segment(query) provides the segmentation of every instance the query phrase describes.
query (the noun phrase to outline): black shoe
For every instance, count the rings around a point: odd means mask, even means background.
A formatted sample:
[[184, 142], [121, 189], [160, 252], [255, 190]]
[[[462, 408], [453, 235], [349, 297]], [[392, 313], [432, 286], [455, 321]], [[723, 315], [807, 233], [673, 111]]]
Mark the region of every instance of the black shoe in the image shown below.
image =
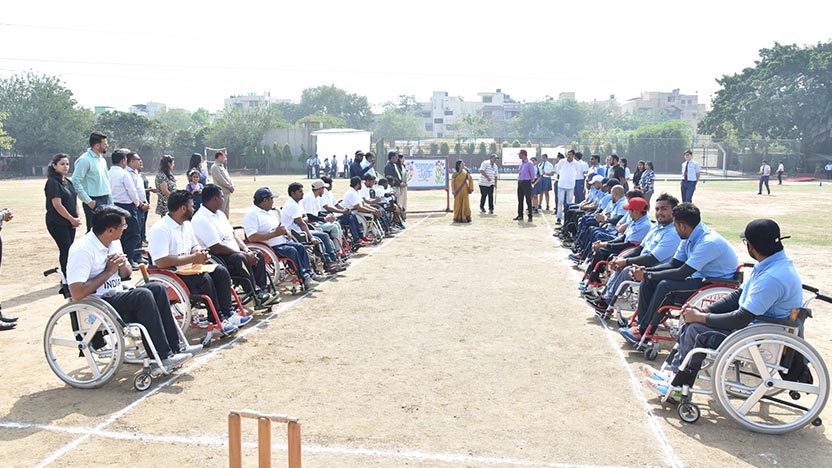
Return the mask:
[[480, 210], [481, 214], [485, 214], [486, 212], [484, 208], [481, 208]]
[[533, 221], [533, 217], [531, 216], [529, 216], [527, 221], [528, 223], [532, 223]]
[[557, 219], [556, 221], [556, 225], [560, 225], [562, 224], [561, 219]]
[[518, 216], [512, 219], [515, 221], [522, 221], [523, 219], [523, 217], [522, 216]]
[[10, 330], [16, 327], [16, 323], [12, 322], [6, 322], [0, 321], [0, 331], [9, 330]]
[[10, 316], [6, 316], [1, 313], [3, 312], [0, 312], [0, 322], [13, 323], [17, 322], [18, 318], [19, 317]]

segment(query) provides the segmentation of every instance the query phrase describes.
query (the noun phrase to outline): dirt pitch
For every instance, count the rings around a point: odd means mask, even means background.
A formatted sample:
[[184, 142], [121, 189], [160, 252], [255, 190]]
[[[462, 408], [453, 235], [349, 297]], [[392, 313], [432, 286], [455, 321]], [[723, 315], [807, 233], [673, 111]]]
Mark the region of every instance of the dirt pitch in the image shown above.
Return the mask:
[[[66, 386], [54, 376], [43, 358], [42, 335], [48, 316], [63, 303], [53, 279], [44, 280], [40, 272], [57, 264], [57, 252], [43, 225], [42, 179], [0, 182], [0, 200], [16, 211], [16, 218], [2, 230], [5, 252], [0, 291], [5, 313], [22, 316], [17, 330], [0, 334], [3, 367], [0, 380], [0, 450], [3, 466], [226, 466], [227, 410], [245, 408], [297, 416], [302, 422], [303, 462], [306, 467], [403, 467], [548, 466], [552, 467], [665, 466], [832, 466], [832, 444], [825, 425], [778, 437], [748, 433], [716, 413], [707, 396], [699, 398], [704, 414], [696, 425], [681, 424], [672, 407], [662, 407], [637, 375], [643, 357], [623, 345], [614, 329], [606, 330], [574, 292], [577, 275], [550, 234], [554, 219], [548, 213], [531, 224], [511, 222], [515, 210], [514, 182], [504, 181], [499, 194], [497, 217], [475, 215], [471, 225], [453, 225], [450, 215], [412, 216], [406, 233], [375, 248], [363, 249], [349, 269], [303, 297], [289, 297], [269, 315], [263, 313], [233, 341], [220, 341], [172, 379], [159, 379], [148, 393], [136, 393], [129, 384], [135, 368], [124, 366], [115, 381], [98, 390], [77, 390]], [[828, 189], [809, 195], [800, 190], [778, 189], [776, 198], [755, 198], [743, 189], [702, 186], [694, 199], [717, 225], [729, 216], [758, 217], [790, 206], [828, 206]], [[806, 282], [830, 291], [827, 262], [831, 248], [797, 244], [789, 249]], [[832, 309], [815, 304], [816, 316], [807, 327], [808, 339], [832, 365]], [[262, 177], [256, 182], [240, 178], [240, 193], [250, 194], [260, 184], [282, 192], [292, 177]], [[412, 209], [444, 208], [444, 193], [411, 194]], [[255, 466], [255, 422], [244, 419], [245, 464]], [[285, 429], [274, 428], [275, 466], [285, 465]], [[234, 197], [232, 221], [240, 222], [249, 197]], [[832, 422], [832, 409], [825, 410], [824, 419]], [[676, 183], [663, 185], [676, 193]]]

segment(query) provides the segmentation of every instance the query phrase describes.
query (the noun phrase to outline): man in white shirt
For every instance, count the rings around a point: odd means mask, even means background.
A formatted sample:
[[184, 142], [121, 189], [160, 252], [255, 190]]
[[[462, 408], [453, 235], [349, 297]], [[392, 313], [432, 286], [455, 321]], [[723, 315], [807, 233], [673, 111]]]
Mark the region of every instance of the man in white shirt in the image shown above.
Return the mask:
[[219, 187], [213, 184], [208, 184], [202, 189], [202, 205], [194, 216], [192, 221], [194, 233], [200, 244], [207, 247], [210, 251], [224, 262], [233, 280], [236, 279], [247, 295], [251, 295], [255, 302], [255, 309], [265, 309], [282, 300], [276, 292], [270, 294], [266, 276], [265, 261], [261, 253], [251, 251], [234, 232], [233, 228], [224, 213], [221, 209], [224, 203], [224, 191]]
[[[125, 169], [127, 167], [130, 150], [122, 148], [114, 151], [111, 157], [112, 165], [108, 173], [112, 201], [117, 206], [127, 211], [130, 215], [127, 219], [127, 226], [121, 238], [121, 243], [127, 255], [129, 260], [135, 259], [141, 246], [140, 225], [139, 212], [148, 208], [140, 199], [135, 181]], [[138, 270], [138, 262], [131, 265], [133, 270]]]
[[581, 168], [579, 163], [574, 160], [575, 151], [569, 149], [565, 159], [559, 161], [556, 169], [558, 177], [558, 189], [556, 222], [559, 226], [562, 220], [563, 214], [568, 209], [568, 205], [572, 203], [573, 196], [574, 192], [575, 182], [580, 174]]
[[295, 182], [289, 185], [288, 192], [289, 198], [284, 205], [281, 211], [280, 222], [290, 230], [296, 238], [301, 238], [317, 246], [325, 264], [325, 270], [329, 272], [334, 272], [344, 270], [346, 266], [339, 262], [333, 245], [331, 240], [327, 234], [323, 232], [311, 229], [307, 223], [306, 213], [300, 203], [304, 196], [302, 184]]
[[580, 165], [579, 173], [576, 177], [574, 192], [574, 203], [580, 204], [585, 199], [586, 187], [586, 177], [589, 171], [589, 164], [585, 161], [582, 160], [583, 156], [582, 152], [574, 152], [574, 160]]
[[[312, 190], [303, 197], [301, 204], [306, 214], [308, 221], [313, 223], [320, 230], [326, 233], [339, 245], [342, 243], [343, 233], [335, 215], [330, 213], [323, 209], [321, 198], [325, 189], [325, 183], [320, 178], [311, 183]], [[343, 257], [346, 252], [341, 251], [338, 255]]]
[[126, 172], [136, 188], [136, 192], [140, 201], [136, 212], [136, 216], [139, 232], [139, 239], [138, 247], [134, 251], [133, 256], [128, 255], [132, 264], [136, 264], [143, 263], [143, 253], [141, 250], [141, 243], [144, 238], [144, 227], [146, 220], [147, 213], [150, 207], [148, 202], [143, 180], [140, 174], [142, 167], [142, 161], [140, 156], [134, 151], [127, 152], [127, 163]]
[[784, 162], [780, 160], [776, 173], [778, 177], [778, 185], [782, 185], [782, 179], [784, 171], [785, 171], [784, 166]]
[[360, 223], [357, 215], [353, 213], [336, 200], [331, 191], [333, 186], [333, 180], [329, 177], [325, 177], [321, 179], [325, 184], [320, 203], [323, 209], [330, 213], [337, 215], [339, 222], [343, 225], [348, 226], [353, 238], [353, 244], [356, 249], [369, 244], [369, 242], [364, 240]]
[[380, 215], [379, 217], [386, 233], [390, 233], [392, 229], [392, 225], [386, 212], [381, 208], [380, 204], [383, 198], [380, 193], [376, 193], [376, 189], [374, 188], [376, 181], [375, 175], [368, 173], [364, 177], [364, 181], [359, 192], [362, 197], [363, 202], [367, 205], [378, 209]]
[[366, 242], [373, 242], [367, 235], [369, 232], [369, 223], [373, 222], [374, 218], [381, 216], [381, 211], [365, 204], [361, 195], [359, 192], [364, 184], [360, 178], [356, 176], [350, 179], [350, 186], [345, 193], [342, 203], [345, 208], [353, 213], [359, 215], [358, 219], [362, 226], [362, 232], [366, 234], [361, 239]]
[[763, 185], [765, 185], [768, 195], [770, 195], [770, 190], [769, 183], [771, 172], [771, 168], [767, 161], [763, 160], [762, 164], [758, 173], [760, 177], [759, 182], [758, 195], [761, 195]]
[[496, 154], [490, 154], [489, 159], [482, 162], [479, 169], [480, 173], [480, 177], [478, 183], [481, 192], [480, 209], [481, 213], [485, 213], [485, 203], [487, 198], [489, 210], [489, 214], [494, 215], [494, 193], [496, 189], [496, 185], [498, 176], [498, 167], [496, 163], [498, 158]]
[[289, 265], [304, 283], [304, 287], [308, 289], [315, 286], [323, 277], [314, 273], [306, 248], [301, 244], [290, 239], [287, 228], [280, 224], [279, 217], [274, 209], [274, 195], [269, 188], [263, 187], [256, 190], [253, 199], [253, 206], [249, 208], [244, 217], [244, 225], [245, 233], [249, 241], [267, 244], [273, 249], [279, 258], [290, 259]]
[[701, 168], [700, 164], [692, 159], [692, 150], [686, 150], [683, 155], [685, 160], [682, 164], [681, 198], [683, 203], [692, 203], [692, 197], [696, 189], [697, 183], [700, 178], [701, 172]]
[[[144, 326], [164, 366], [168, 369], [180, 366], [200, 350], [201, 346], [188, 347], [186, 343], [180, 343], [177, 325], [171, 312], [166, 288], [158, 283], [149, 283], [133, 289], [124, 289], [122, 279], [130, 276], [130, 265], [122, 250], [120, 241], [129, 213], [113, 205], [100, 207], [94, 216], [92, 229], [70, 247], [67, 265], [67, 280], [72, 299], [77, 302], [89, 296], [98, 297], [111, 305], [125, 322], [136, 322]], [[90, 345], [96, 350], [107, 345], [101, 337], [93, 337]], [[148, 356], [153, 356], [148, 343], [143, 343]]]
[[362, 172], [362, 176], [371, 175], [376, 176], [375, 165], [375, 156], [373, 152], [368, 152], [364, 154], [364, 159], [361, 163]]
[[[194, 264], [200, 265], [206, 263], [210, 258], [209, 251], [200, 246], [194, 234], [191, 222], [194, 213], [193, 194], [185, 190], [174, 190], [168, 198], [168, 213], [153, 225], [148, 233], [148, 251], [154, 265], [160, 268], [171, 268], [175, 270]], [[232, 299], [232, 284], [230, 274], [224, 266], [218, 265], [211, 273], [177, 275], [187, 286], [191, 295], [204, 295], [209, 297], [217, 313], [217, 318], [209, 313], [208, 321], [219, 325], [224, 333], [231, 333], [249, 321], [252, 317], [243, 317], [237, 312]]]

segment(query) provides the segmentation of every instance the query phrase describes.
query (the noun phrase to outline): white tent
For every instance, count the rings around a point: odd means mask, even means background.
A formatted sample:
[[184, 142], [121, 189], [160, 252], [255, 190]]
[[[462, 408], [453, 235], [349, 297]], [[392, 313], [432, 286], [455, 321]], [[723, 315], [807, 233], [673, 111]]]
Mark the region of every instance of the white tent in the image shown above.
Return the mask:
[[370, 151], [372, 132], [364, 130], [349, 129], [343, 128], [341, 129], [328, 129], [316, 131], [310, 134], [316, 138], [316, 151], [321, 161], [327, 158], [331, 158], [335, 155], [340, 168], [343, 163], [344, 155], [348, 155], [348, 158], [352, 158], [356, 151], [360, 150], [364, 152]]

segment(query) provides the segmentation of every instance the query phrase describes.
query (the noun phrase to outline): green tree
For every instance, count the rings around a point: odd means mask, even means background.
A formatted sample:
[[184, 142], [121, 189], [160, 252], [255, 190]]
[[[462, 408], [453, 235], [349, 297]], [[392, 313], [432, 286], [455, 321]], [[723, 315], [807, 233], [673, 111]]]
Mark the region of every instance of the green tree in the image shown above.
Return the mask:
[[295, 123], [296, 127], [313, 129], [346, 128], [346, 121], [342, 118], [330, 115], [315, 114], [317, 115], [308, 115], [299, 119]]
[[368, 127], [372, 120], [372, 112], [366, 97], [348, 93], [334, 86], [334, 85], [305, 89], [302, 94], [298, 109], [301, 115], [322, 114], [343, 118], [349, 127], [362, 129]]
[[466, 150], [466, 154], [473, 155], [475, 154], [476, 150], [476, 144], [472, 142], [468, 144]]
[[391, 110], [386, 110], [381, 115], [376, 126], [373, 130], [373, 135], [376, 142], [382, 139], [393, 142], [397, 139], [418, 139], [427, 135], [422, 124], [422, 120], [414, 115], [401, 113]]
[[460, 127], [461, 131], [466, 135], [472, 137], [485, 137], [493, 134], [494, 130], [494, 125], [493, 121], [480, 114], [467, 114], [462, 119]]
[[677, 170], [682, 153], [690, 146], [693, 129], [685, 121], [674, 120], [663, 123], [641, 127], [632, 133], [632, 143], [628, 149], [628, 153], [635, 159], [651, 160], [654, 164], [654, 168], [657, 173]]
[[511, 144], [511, 147], [514, 148], [519, 148], [522, 146], [519, 140], [515, 139]]
[[194, 152], [199, 152], [195, 142], [194, 133], [188, 129], [174, 131], [171, 142], [172, 149], [174, 154], [181, 155], [191, 154]]
[[309, 156], [305, 147], [305, 145], [301, 144], [300, 147], [300, 152], [297, 159], [300, 162], [305, 162], [309, 157]]
[[287, 143], [286, 143], [283, 148], [282, 155], [285, 161], [291, 161], [293, 157], [291, 149], [291, 146]]
[[433, 142], [430, 144], [429, 150], [430, 148], [430, 155], [438, 155], [439, 153], [439, 146], [437, 143]]
[[443, 142], [439, 145], [439, 154], [443, 156], [448, 156], [450, 152], [450, 148], [448, 144], [449, 143]]
[[194, 122], [191, 113], [184, 109], [175, 108], [169, 109], [164, 112], [158, 114], [153, 118], [166, 125], [174, 131], [192, 129], [197, 126]]
[[498, 150], [496, 142], [491, 142], [493, 143], [490, 143], [488, 151], [491, 154], [497, 154]]
[[213, 147], [226, 147], [231, 153], [243, 156], [248, 154], [255, 145], [261, 143], [267, 130], [274, 128], [286, 128], [291, 125], [282, 118], [282, 114], [277, 106], [271, 105], [262, 107], [240, 108], [226, 108], [222, 116], [213, 123], [206, 137], [206, 145]]
[[417, 115], [421, 109], [421, 105], [416, 100], [414, 95], [399, 95], [397, 102], [386, 102], [383, 106], [383, 112], [391, 112], [402, 115]]
[[734, 129], [740, 138], [760, 137], [770, 139], [802, 139], [807, 152], [832, 151], [832, 41], [806, 47], [775, 43], [773, 47], [760, 50], [760, 59], [755, 62], [755, 66], [746, 68], [742, 72], [724, 76], [716, 81], [723, 87], [717, 93], [711, 110], [699, 124], [700, 132], [710, 134], [718, 140], [725, 139]]
[[578, 137], [579, 133], [584, 127], [587, 117], [586, 106], [573, 100], [560, 100], [556, 101], [535, 102], [527, 104], [520, 113], [512, 122], [514, 133], [521, 137], [570, 141]]
[[7, 150], [12, 148], [14, 141], [14, 139], [8, 135], [5, 131], [3, 127], [3, 121], [6, 117], [6, 114], [0, 112], [0, 149]]
[[72, 155], [79, 154], [87, 145], [87, 140], [93, 127], [93, 115], [91, 111], [78, 107], [71, 91], [55, 76], [41, 75], [31, 71], [0, 80], [0, 111], [6, 115], [4, 127], [9, 137], [13, 138], [12, 149], [20, 154], [35, 157], [37, 164], [44, 163], [53, 153], [64, 152]]
[[191, 120], [196, 128], [204, 127], [210, 124], [212, 120], [210, 113], [207, 109], [201, 107], [191, 114]]
[[167, 128], [161, 122], [152, 120], [143, 116], [126, 112], [112, 111], [96, 115], [96, 128], [108, 135], [108, 142], [115, 148], [128, 148], [147, 155], [161, 153], [167, 150], [166, 145]]
[[482, 141], [479, 145], [478, 153], [483, 156], [489, 153], [488, 152], [488, 151], [485, 143], [483, 142]]

